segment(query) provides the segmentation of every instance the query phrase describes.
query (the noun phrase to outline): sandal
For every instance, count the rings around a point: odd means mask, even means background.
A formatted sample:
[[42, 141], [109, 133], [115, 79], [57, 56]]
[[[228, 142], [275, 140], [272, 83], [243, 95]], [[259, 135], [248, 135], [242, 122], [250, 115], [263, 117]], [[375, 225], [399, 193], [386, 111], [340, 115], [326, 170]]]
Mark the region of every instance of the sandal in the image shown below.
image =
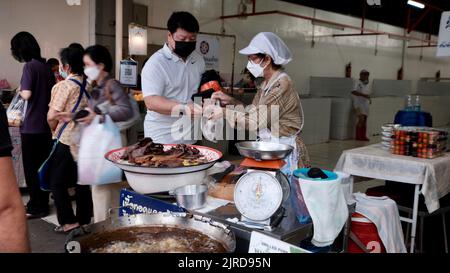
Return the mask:
[[66, 231], [63, 226], [58, 226], [54, 228], [54, 232], [61, 234], [68, 234], [74, 230], [80, 228], [80, 226], [75, 227]]

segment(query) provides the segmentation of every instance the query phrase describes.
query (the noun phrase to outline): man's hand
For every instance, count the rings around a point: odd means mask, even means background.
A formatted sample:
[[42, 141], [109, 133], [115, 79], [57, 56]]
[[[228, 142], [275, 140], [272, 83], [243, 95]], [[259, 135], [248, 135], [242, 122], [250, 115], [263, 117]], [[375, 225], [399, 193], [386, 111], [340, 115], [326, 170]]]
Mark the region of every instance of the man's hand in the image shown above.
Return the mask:
[[178, 104], [173, 107], [170, 116], [173, 117], [178, 117], [182, 115], [185, 116], [192, 118], [198, 118], [202, 116], [203, 111], [202, 107], [198, 105], [191, 102], [192, 103], [184, 104]]
[[178, 115], [181, 108], [179, 107], [185, 106], [178, 102], [170, 100], [164, 97], [160, 96], [148, 96], [144, 98], [144, 99], [147, 109], [154, 112], [164, 115], [170, 116], [176, 113]]
[[189, 117], [194, 118], [198, 118], [202, 117], [203, 111], [202, 106], [195, 104], [191, 102], [187, 104], [187, 109], [186, 113]]
[[351, 93], [356, 96], [363, 97], [370, 101], [371, 100], [370, 96], [355, 90], [356, 91], [352, 91]]

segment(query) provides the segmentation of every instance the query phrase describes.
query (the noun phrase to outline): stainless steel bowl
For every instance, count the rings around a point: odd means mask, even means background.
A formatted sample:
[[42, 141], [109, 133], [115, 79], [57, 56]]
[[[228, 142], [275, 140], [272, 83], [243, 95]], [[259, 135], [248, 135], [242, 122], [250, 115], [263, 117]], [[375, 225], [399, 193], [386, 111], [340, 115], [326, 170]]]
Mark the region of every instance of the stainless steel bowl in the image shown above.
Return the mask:
[[241, 155], [248, 158], [252, 158], [259, 161], [266, 160], [273, 160], [284, 159], [291, 154], [294, 149], [292, 146], [283, 144], [266, 142], [248, 141], [250, 142], [241, 142], [236, 144], [236, 146]]
[[193, 210], [202, 208], [206, 206], [207, 201], [207, 197], [208, 187], [205, 185], [189, 185], [178, 188], [174, 190], [173, 194], [176, 198], [178, 205], [188, 210]]

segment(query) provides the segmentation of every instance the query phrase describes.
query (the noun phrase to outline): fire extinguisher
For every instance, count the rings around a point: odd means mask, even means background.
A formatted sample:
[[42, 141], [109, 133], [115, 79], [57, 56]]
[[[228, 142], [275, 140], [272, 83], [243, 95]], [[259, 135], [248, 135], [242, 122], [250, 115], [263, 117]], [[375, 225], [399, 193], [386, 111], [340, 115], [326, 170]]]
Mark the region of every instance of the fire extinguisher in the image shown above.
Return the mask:
[[351, 63], [348, 63], [345, 68], [345, 77], [347, 78], [351, 78], [352, 76], [352, 68]]
[[398, 70], [397, 75], [397, 80], [403, 80], [403, 67], [402, 67]]

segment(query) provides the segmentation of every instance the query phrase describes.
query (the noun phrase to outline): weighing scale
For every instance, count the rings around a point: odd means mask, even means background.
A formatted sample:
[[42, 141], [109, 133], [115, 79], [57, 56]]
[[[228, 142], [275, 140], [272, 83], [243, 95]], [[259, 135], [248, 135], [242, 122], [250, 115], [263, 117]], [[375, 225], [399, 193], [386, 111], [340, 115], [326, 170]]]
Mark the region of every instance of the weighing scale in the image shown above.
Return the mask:
[[236, 185], [234, 195], [234, 201], [237, 209], [241, 214], [241, 223], [249, 227], [257, 229], [262, 229], [270, 231], [280, 223], [285, 215], [285, 208], [281, 205], [288, 200], [290, 193], [290, 185], [288, 179], [280, 170], [286, 163], [283, 159], [259, 161], [251, 158], [246, 158], [240, 166], [248, 168], [246, 173], [240, 177]]

